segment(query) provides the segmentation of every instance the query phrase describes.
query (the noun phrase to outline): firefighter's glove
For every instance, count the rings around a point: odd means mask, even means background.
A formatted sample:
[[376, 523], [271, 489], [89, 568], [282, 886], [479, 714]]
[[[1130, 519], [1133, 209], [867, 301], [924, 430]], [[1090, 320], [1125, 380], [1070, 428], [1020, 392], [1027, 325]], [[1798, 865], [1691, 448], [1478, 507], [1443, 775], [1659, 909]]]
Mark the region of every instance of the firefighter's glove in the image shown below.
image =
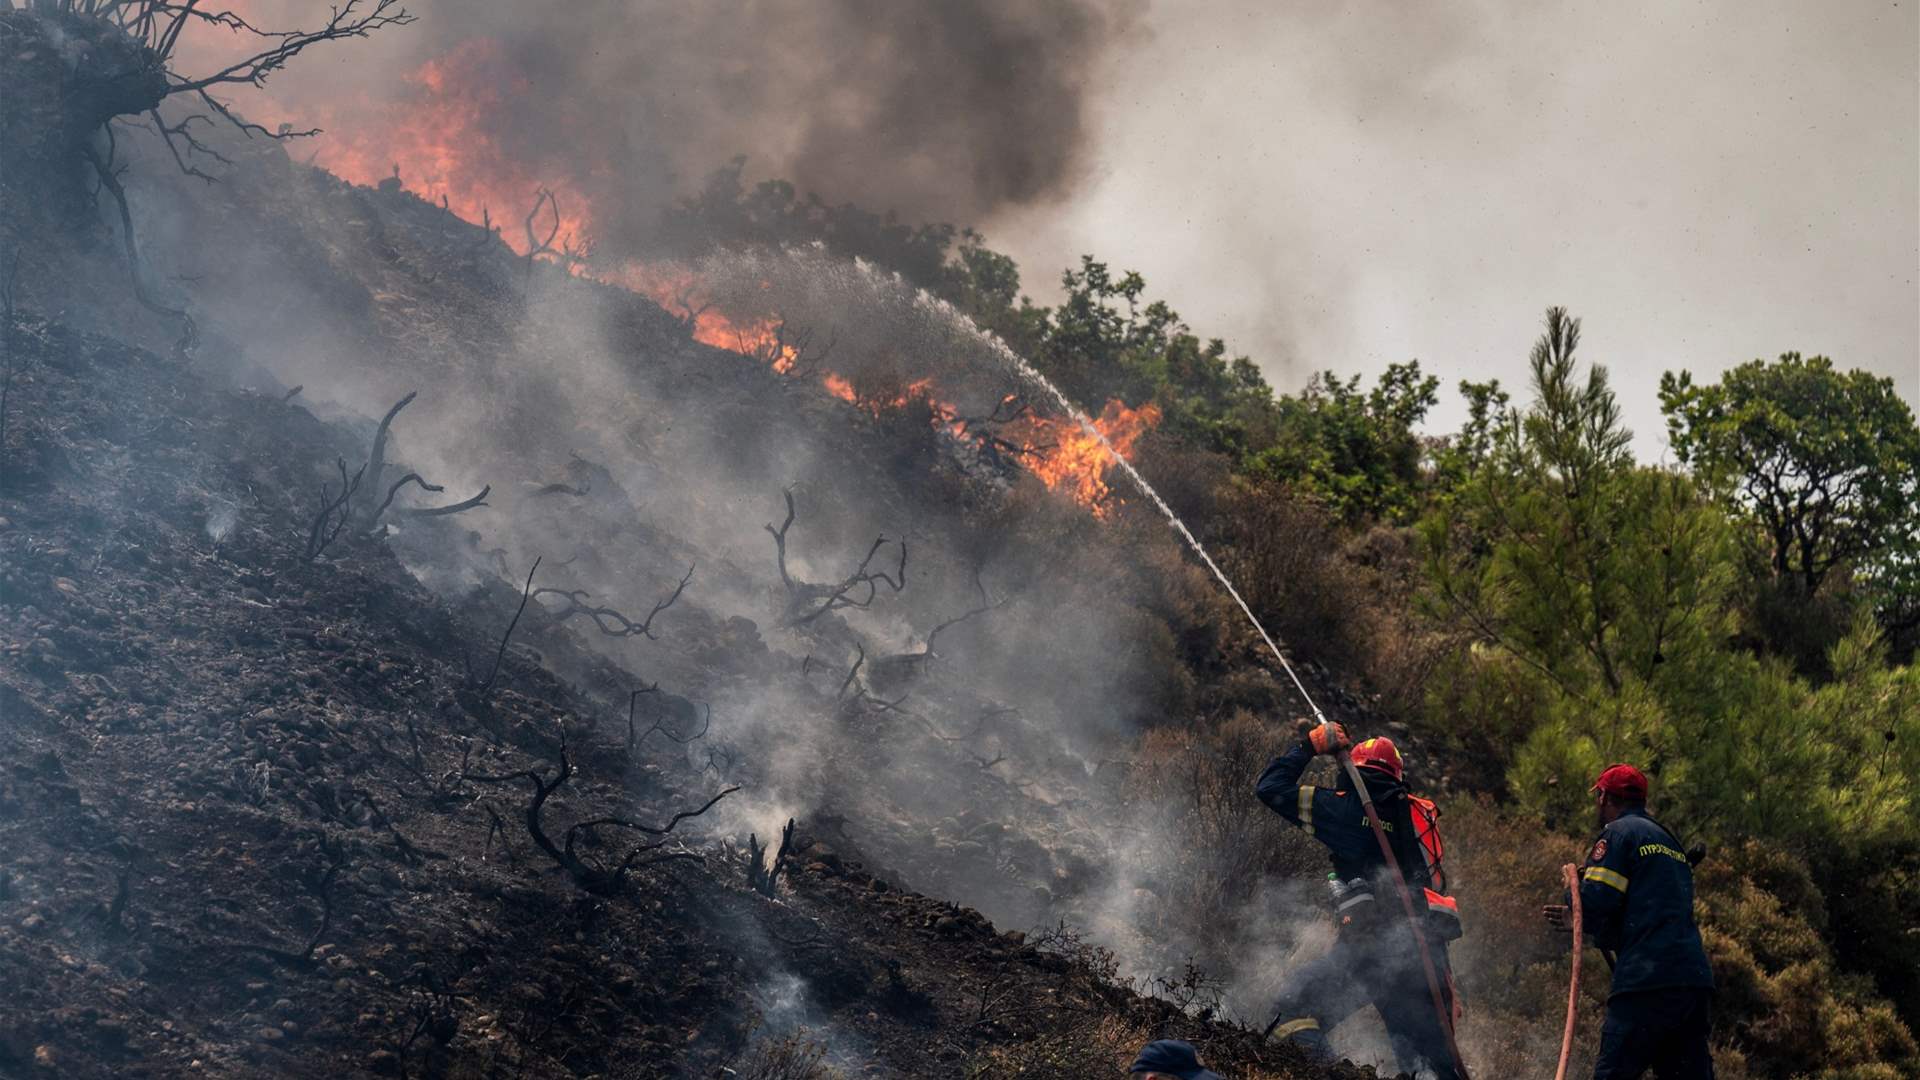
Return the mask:
[[1316, 754], [1327, 754], [1351, 746], [1351, 742], [1346, 733], [1343, 726], [1337, 723], [1312, 725], [1306, 734], [1306, 740]]

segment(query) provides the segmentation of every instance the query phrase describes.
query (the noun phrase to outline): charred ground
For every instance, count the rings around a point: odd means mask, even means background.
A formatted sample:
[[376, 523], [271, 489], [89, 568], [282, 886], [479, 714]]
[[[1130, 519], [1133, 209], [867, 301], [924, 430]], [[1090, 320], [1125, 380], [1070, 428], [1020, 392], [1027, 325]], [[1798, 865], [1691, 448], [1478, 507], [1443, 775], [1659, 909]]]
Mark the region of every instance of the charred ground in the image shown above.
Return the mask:
[[[532, 784], [480, 780], [529, 770], [551, 784], [565, 761], [571, 772], [542, 810], [556, 841], [572, 822], [612, 817], [662, 829], [728, 787], [716, 771], [687, 771], [632, 746], [617, 688], [630, 682], [537, 608], [526, 615], [491, 690], [479, 681], [520, 597], [500, 586], [451, 606], [422, 587], [381, 540], [347, 536], [322, 559], [304, 557], [315, 472], [365, 451], [365, 432], [319, 421], [295, 398], [213, 385], [182, 363], [25, 316], [11, 327], [17, 365], [0, 547], [5, 552], [1, 812], [7, 853], [0, 958], [9, 992], [0, 1056], [9, 1072], [67, 1075], [706, 1075], [739, 1058], [780, 1007], [767, 990], [791, 979], [804, 1009], [873, 1072], [896, 1076], [960, 1070], [1000, 1046], [1101, 1023], [1192, 1036], [1223, 1062], [1259, 1061], [1248, 1039], [1116, 986], [1091, 947], [1000, 932], [977, 912], [907, 891], [808, 825], [794, 835], [774, 899], [749, 886], [745, 860], [731, 850], [608, 825], [577, 837], [580, 860], [606, 867], [639, 841], [662, 844], [620, 881], [578, 879], [534, 847], [524, 822]], [[719, 636], [715, 661], [752, 665], [764, 645]], [[219, 506], [248, 507], [220, 532]]]

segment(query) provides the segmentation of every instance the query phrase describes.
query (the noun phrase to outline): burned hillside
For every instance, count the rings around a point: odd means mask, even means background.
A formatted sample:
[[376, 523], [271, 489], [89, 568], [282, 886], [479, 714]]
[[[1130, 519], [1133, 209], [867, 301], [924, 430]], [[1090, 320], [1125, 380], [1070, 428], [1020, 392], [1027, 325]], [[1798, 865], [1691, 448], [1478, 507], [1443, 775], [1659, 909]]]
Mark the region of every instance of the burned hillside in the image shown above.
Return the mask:
[[[312, 556], [316, 479], [367, 450], [366, 430], [316, 420], [294, 394], [214, 386], [181, 363], [23, 315], [15, 320], [5, 529], [6, 869], [0, 956], [10, 993], [0, 1057], [10, 1071], [64, 1075], [707, 1075], [724, 1064], [809, 1052], [806, 1032], [825, 1033], [830, 1060], [901, 1076], [988, 1060], [996, 1048], [1101, 1029], [1188, 1033], [1222, 1060], [1259, 1060], [1247, 1038], [1114, 986], [1100, 951], [1072, 936], [1002, 932], [974, 910], [911, 893], [824, 813], [758, 835], [764, 861], [706, 827], [760, 780], [757, 747], [719, 738], [726, 711], [636, 681], [592, 648], [598, 634], [535, 601], [514, 621], [523, 594], [500, 581], [450, 602], [423, 589], [387, 542], [346, 529]], [[654, 631], [712, 668], [756, 670], [774, 662], [751, 626], [699, 618], [681, 598], [656, 612]], [[807, 703], [852, 726], [859, 711], [835, 669]], [[442, 543], [464, 544], [465, 527], [448, 517]], [[1270, 1075], [1297, 1075], [1267, 1050]]]

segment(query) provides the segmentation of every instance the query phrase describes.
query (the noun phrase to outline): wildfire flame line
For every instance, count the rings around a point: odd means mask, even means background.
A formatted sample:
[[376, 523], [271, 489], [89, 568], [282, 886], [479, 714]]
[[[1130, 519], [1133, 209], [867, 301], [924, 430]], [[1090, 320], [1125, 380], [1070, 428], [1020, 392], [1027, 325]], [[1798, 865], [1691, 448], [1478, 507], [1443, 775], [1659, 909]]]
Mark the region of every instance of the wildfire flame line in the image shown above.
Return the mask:
[[[1129, 457], [1142, 436], [1158, 423], [1161, 412], [1151, 403], [1134, 410], [1118, 400], [1110, 400], [1093, 423], [1099, 434], [1088, 432], [1072, 419], [1047, 417], [1027, 410], [978, 432], [954, 404], [941, 398], [931, 376], [914, 381], [887, 397], [863, 396], [850, 379], [830, 370], [819, 376], [828, 393], [875, 415], [920, 402], [931, 412], [932, 423], [955, 438], [1007, 451], [1048, 488], [1068, 494], [1096, 515], [1105, 518], [1118, 503], [1107, 480], [1115, 463], [1107, 448]], [[784, 340], [784, 323], [776, 317], [734, 318], [720, 311], [708, 300], [697, 276], [688, 271], [631, 263], [610, 275], [616, 283], [650, 298], [686, 322], [695, 341], [764, 362], [781, 374], [799, 374], [800, 349]]]
[[[407, 74], [405, 100], [375, 102], [344, 95], [333, 110], [354, 122], [337, 125], [332, 115], [311, 117], [331, 132], [317, 143], [314, 162], [352, 183], [370, 185], [392, 179], [424, 198], [441, 201], [452, 214], [474, 222], [489, 207], [507, 245], [524, 255], [530, 246], [517, 233], [517, 206], [527, 206], [539, 189], [555, 192], [559, 233], [579, 243], [591, 240], [595, 207], [567, 178], [543, 184], [525, 163], [515, 161], [490, 131], [486, 115], [502, 105], [502, 94], [525, 90], [496, 41], [477, 37]], [[862, 394], [851, 380], [836, 371], [820, 371], [817, 377], [828, 392], [875, 415], [923, 402], [936, 426], [957, 439], [1013, 456], [1049, 489], [1066, 493], [1098, 516], [1106, 517], [1118, 503], [1107, 481], [1116, 454], [1129, 458], [1139, 439], [1159, 422], [1160, 413], [1151, 403], [1135, 410], [1116, 400], [1107, 402], [1090, 433], [1073, 420], [1027, 412], [986, 426], [970, 423], [927, 377], [880, 398]], [[633, 263], [595, 272], [573, 264], [567, 268], [645, 295], [684, 319], [694, 340], [765, 363], [781, 374], [803, 377], [804, 346], [786, 337], [786, 325], [774, 314], [749, 317], [724, 312], [710, 302], [700, 278], [682, 268]], [[270, 125], [282, 117], [271, 97], [249, 103], [249, 111]]]

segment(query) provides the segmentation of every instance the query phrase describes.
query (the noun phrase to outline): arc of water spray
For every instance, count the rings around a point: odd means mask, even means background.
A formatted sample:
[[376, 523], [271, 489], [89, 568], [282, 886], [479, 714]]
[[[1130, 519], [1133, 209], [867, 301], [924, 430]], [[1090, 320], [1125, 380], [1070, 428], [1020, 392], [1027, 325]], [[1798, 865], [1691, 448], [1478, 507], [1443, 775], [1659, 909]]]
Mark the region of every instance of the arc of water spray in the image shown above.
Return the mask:
[[[1331, 723], [1303, 684], [1289, 660], [1210, 553], [1154, 488], [1112, 444], [1087, 415], [1054, 384], [995, 335], [977, 326], [950, 305], [921, 291], [917, 301], [934, 306], [985, 345], [1022, 379], [1042, 390], [1096, 440], [1141, 493], [1152, 502], [1227, 591], [1280, 664], [1318, 723], [1323, 727]], [[1387, 866], [1392, 869], [1405, 912], [1415, 937], [1435, 1010], [1460, 1080], [1470, 1080], [1455, 1041], [1451, 1012], [1443, 995], [1422, 924], [1407, 883], [1365, 783], [1346, 748], [1340, 748], [1337, 756], [1358, 795]]]

